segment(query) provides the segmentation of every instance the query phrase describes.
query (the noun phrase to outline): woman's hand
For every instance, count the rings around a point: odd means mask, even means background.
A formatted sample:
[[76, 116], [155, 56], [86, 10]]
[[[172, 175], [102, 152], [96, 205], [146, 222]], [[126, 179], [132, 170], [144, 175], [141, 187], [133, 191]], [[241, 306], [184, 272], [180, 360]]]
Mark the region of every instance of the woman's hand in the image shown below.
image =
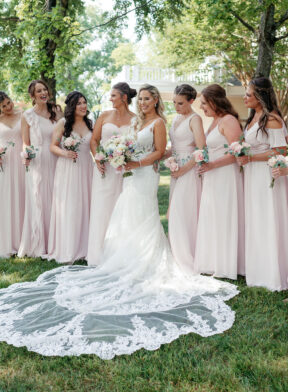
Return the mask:
[[208, 171], [212, 170], [213, 168], [214, 170], [214, 166], [212, 162], [208, 162], [210, 163], [205, 163], [198, 167], [197, 171], [199, 175], [201, 175]]
[[140, 166], [139, 162], [135, 161], [129, 161], [131, 162], [127, 162], [124, 168], [125, 171], [130, 171], [134, 169], [139, 168]]
[[180, 168], [176, 171], [171, 171], [171, 177], [176, 179], [182, 176], [187, 173], [187, 170], [183, 169], [183, 167]]
[[95, 162], [97, 166], [97, 168], [101, 174], [102, 175], [106, 174], [105, 173], [105, 166], [104, 162], [103, 165], [99, 160], [95, 160]]
[[244, 166], [245, 165], [251, 161], [250, 156], [239, 156], [241, 157], [236, 157], [237, 164], [240, 166]]
[[77, 152], [66, 150], [65, 153], [65, 155], [64, 155], [66, 158], [76, 160], [78, 156]]
[[277, 177], [288, 175], [288, 168], [276, 167], [278, 168], [272, 168], [272, 177], [275, 179], [279, 178]]
[[24, 159], [26, 158], [22, 159], [22, 164], [26, 167], [28, 167], [30, 164], [31, 160], [29, 159]]

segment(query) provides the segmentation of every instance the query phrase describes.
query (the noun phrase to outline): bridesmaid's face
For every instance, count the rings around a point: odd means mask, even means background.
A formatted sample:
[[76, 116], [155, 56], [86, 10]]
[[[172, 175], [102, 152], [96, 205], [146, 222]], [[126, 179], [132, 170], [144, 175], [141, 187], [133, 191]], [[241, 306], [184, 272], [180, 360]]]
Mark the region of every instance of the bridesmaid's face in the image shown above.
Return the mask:
[[255, 109], [256, 108], [260, 105], [261, 107], [261, 105], [255, 96], [254, 93], [253, 87], [249, 86], [248, 86], [246, 90], [246, 92], [244, 98], [244, 103], [247, 108]]
[[174, 95], [173, 100], [174, 106], [177, 113], [180, 114], [184, 115], [190, 113], [191, 111], [191, 106], [194, 101], [192, 98], [189, 102], [187, 99], [185, 95]]
[[124, 103], [123, 98], [120, 93], [117, 89], [112, 89], [110, 93], [110, 101], [112, 102], [113, 108], [117, 108], [121, 107]]
[[87, 113], [87, 103], [84, 97], [80, 97], [77, 103], [75, 112], [75, 116], [84, 117]]
[[200, 97], [200, 107], [204, 112], [204, 114], [208, 117], [213, 117], [217, 114], [216, 113], [213, 109], [209, 103], [202, 94]]
[[141, 91], [138, 98], [138, 104], [140, 109], [143, 113], [145, 115], [153, 112], [154, 110], [155, 112], [155, 106], [157, 103], [159, 101], [154, 99], [154, 98], [149, 91], [145, 90], [141, 90]]
[[46, 105], [49, 100], [49, 94], [48, 90], [45, 85], [44, 85], [41, 83], [36, 83], [34, 92], [34, 96], [31, 98], [34, 98], [35, 102], [35, 104], [43, 104], [44, 102]]
[[0, 111], [5, 115], [9, 115], [13, 114], [14, 105], [13, 102], [10, 98], [5, 98], [0, 104]]

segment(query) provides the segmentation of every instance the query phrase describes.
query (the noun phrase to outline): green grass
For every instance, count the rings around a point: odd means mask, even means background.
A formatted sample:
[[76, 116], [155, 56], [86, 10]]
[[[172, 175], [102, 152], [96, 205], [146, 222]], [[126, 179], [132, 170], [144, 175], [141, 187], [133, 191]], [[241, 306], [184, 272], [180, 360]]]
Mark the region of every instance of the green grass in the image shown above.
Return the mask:
[[[224, 333], [207, 338], [202, 338], [198, 335], [190, 334], [162, 347], [158, 350], [150, 352], [142, 349], [130, 356], [124, 355], [109, 361], [104, 361], [93, 355], [83, 355], [79, 357], [45, 357], [28, 351], [24, 348], [16, 348], [0, 342], [0, 392], [50, 392], [62, 392], [67, 391], [88, 392], [92, 391], [117, 392], [137, 391], [142, 392], [158, 391], [165, 392], [180, 391], [178, 392], [250, 391], [261, 392], [288, 391], [288, 303], [282, 302], [288, 296], [288, 292], [272, 293], [264, 289], [247, 287], [243, 278], [236, 281], [241, 293], [228, 303], [236, 312], [236, 320], [232, 328]], [[37, 259], [24, 259], [12, 258], [0, 262], [0, 287], [5, 288], [11, 283], [36, 279], [40, 273], [58, 266], [57, 264]], [[163, 225], [167, 228], [167, 221], [165, 217], [167, 207], [169, 187], [169, 174], [164, 169], [161, 173], [161, 181], [159, 193], [160, 213]]]

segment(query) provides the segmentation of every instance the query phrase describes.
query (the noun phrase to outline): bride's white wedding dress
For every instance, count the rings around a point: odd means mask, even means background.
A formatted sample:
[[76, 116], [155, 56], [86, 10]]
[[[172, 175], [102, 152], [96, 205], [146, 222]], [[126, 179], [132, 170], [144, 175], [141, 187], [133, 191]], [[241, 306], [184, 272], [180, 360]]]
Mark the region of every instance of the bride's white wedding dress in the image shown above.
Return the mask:
[[[95, 354], [104, 359], [112, 359], [115, 355], [130, 354], [141, 348], [152, 350], [159, 348], [161, 344], [171, 342], [181, 335], [193, 332], [206, 337], [229, 329], [234, 322], [234, 312], [223, 302], [238, 294], [236, 286], [207, 277], [199, 276], [187, 276], [180, 269], [173, 258], [159, 218], [157, 195], [159, 176], [150, 166], [136, 169], [133, 176], [125, 178], [123, 190], [116, 204], [106, 236], [102, 264], [97, 267], [73, 266], [56, 268], [40, 275], [36, 282], [18, 283], [0, 291], [0, 339], [16, 346], [24, 346], [43, 355], [54, 356], [89, 354]], [[153, 150], [153, 123], [137, 133], [139, 148], [145, 156]]]

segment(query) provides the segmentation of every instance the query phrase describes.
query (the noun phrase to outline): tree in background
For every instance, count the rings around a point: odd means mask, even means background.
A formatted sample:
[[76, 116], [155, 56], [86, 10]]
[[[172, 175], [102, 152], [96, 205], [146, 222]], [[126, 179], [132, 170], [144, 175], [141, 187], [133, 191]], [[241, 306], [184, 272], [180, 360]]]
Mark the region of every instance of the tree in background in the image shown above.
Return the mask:
[[161, 66], [175, 66], [179, 73], [196, 68], [205, 57], [215, 55], [219, 57], [227, 69], [241, 81], [243, 85], [247, 84], [252, 77], [261, 76], [271, 77], [276, 88], [283, 112], [287, 115], [288, 107], [288, 97], [287, 84], [288, 68], [286, 57], [288, 50], [288, 0], [277, 1], [273, 0], [207, 0], [169, 1], [156, 0], [152, 1], [144, 0], [116, 0], [117, 6], [123, 10], [134, 5], [136, 8], [137, 30], [140, 35], [145, 31], [156, 30], [155, 47]]
[[0, 14], [0, 34], [1, 38], [0, 55], [1, 63], [16, 93], [21, 94], [27, 87], [27, 81], [40, 77], [47, 82], [51, 89], [54, 99], [56, 95], [56, 74], [60, 73], [79, 51], [84, 43], [84, 38], [78, 35], [80, 27], [78, 19], [84, 12], [83, 1], [74, 2], [70, 0], [11, 0], [6, 2], [1, 3]]

